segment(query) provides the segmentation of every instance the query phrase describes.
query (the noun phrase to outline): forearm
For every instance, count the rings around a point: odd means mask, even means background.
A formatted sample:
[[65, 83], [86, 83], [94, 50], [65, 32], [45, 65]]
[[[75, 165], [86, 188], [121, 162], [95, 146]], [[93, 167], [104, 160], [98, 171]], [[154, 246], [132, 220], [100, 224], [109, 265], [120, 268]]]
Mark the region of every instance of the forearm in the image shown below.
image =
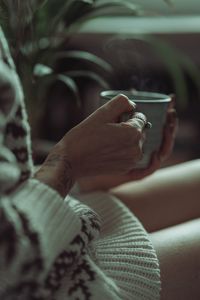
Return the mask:
[[49, 186], [55, 190], [64, 198], [68, 193], [72, 186], [74, 182], [74, 176], [72, 170], [71, 162], [69, 160], [67, 155], [60, 154], [58, 151], [57, 153], [53, 151], [48, 156], [43, 164], [37, 172], [35, 173], [34, 178], [35, 178]]

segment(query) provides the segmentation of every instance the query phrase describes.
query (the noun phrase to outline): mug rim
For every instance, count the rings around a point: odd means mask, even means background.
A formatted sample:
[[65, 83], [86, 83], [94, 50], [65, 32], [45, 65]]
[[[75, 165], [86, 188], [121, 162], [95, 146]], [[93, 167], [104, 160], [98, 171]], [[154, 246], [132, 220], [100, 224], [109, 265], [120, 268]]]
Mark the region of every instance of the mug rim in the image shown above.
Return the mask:
[[[138, 101], [142, 103], [158, 103], [169, 102], [171, 101], [171, 97], [168, 95], [160, 93], [154, 92], [142, 91], [138, 91], [120, 90], [105, 90], [100, 92], [100, 96], [105, 99], [111, 100], [114, 97], [120, 94], [124, 94], [126, 96], [130, 99], [129, 95], [136, 96], [137, 98], [137, 95], [141, 97], [147, 97], [155, 98], [155, 100], [151, 99], [142, 100], [140, 99], [132, 99], [130, 100], [137, 101]], [[111, 94], [117, 94], [110, 98], [109, 95], [113, 95]]]

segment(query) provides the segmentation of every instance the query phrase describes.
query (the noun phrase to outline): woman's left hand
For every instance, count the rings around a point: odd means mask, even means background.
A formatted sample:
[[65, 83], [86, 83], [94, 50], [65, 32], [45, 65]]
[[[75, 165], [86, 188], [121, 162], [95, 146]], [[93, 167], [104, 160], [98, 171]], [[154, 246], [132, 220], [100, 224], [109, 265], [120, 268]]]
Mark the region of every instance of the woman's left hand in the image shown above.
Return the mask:
[[167, 117], [163, 133], [163, 139], [162, 144], [158, 152], [154, 153], [150, 165], [145, 169], [132, 169], [129, 173], [121, 175], [105, 175], [90, 177], [86, 177], [79, 179], [78, 184], [81, 192], [89, 192], [97, 190], [108, 190], [119, 185], [132, 181], [137, 180], [143, 179], [145, 177], [150, 175], [160, 168], [161, 164], [169, 157], [171, 153], [173, 148], [177, 130], [178, 126], [178, 120], [176, 111], [174, 107], [174, 96], [172, 96], [172, 99], [169, 105], [167, 113]]

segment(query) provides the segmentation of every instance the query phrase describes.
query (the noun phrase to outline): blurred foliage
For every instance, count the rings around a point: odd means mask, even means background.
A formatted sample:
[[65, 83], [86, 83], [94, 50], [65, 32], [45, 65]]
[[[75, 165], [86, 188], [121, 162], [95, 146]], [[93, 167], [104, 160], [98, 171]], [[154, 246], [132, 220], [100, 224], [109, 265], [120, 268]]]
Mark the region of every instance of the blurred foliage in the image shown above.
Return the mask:
[[[109, 84], [102, 75], [106, 73], [111, 77], [114, 71], [112, 67], [109, 63], [89, 52], [73, 50], [66, 48], [74, 34], [78, 31], [82, 24], [90, 19], [107, 16], [125, 15], [137, 17], [146, 14], [141, 8], [134, 4], [134, 0], [28, 0], [24, 1], [16, 0], [1, 0], [0, 7], [0, 21], [3, 28], [9, 41], [15, 63], [23, 84], [27, 106], [30, 113], [33, 132], [36, 131], [37, 121], [41, 113], [41, 103], [44, 99], [49, 87], [55, 82], [62, 82], [71, 93], [78, 106], [82, 105], [79, 89], [76, 78], [89, 78], [99, 83], [103, 88], [108, 89]], [[150, 38], [144, 37], [155, 49], [161, 55], [174, 79], [176, 88], [180, 93], [185, 94], [184, 85], [184, 78], [180, 66], [180, 62], [188, 70], [196, 82], [200, 72], [189, 60], [173, 50], [167, 45]], [[63, 72], [58, 71], [57, 64], [64, 61], [67, 66]], [[160, 0], [167, 3], [167, 5], [172, 5], [171, 0]], [[92, 68], [88, 69], [88, 63]], [[72, 62], [76, 62], [75, 67]]]
[[[81, 101], [79, 91], [76, 81], [77, 77], [89, 78], [97, 82], [104, 88], [109, 88], [108, 84], [102, 75], [102, 72], [113, 73], [112, 67], [104, 60], [88, 52], [67, 49], [67, 45], [70, 41], [70, 39], [83, 23], [89, 19], [104, 16], [120, 14], [133, 15], [140, 15], [140, 9], [130, 0], [49, 0], [29, 0], [25, 1], [15, 0], [2, 0], [0, 4], [0, 21], [8, 39], [14, 60], [24, 88], [26, 103], [30, 114], [33, 130], [35, 125], [41, 112], [39, 103], [44, 100], [46, 92], [51, 84], [56, 81], [61, 81], [71, 93], [76, 102], [80, 107]], [[59, 61], [64, 61], [69, 62], [67, 70], [61, 73], [57, 72], [56, 67]], [[71, 68], [71, 61], [79, 61], [77, 69]], [[94, 67], [89, 70], [86, 66], [88, 62]]]

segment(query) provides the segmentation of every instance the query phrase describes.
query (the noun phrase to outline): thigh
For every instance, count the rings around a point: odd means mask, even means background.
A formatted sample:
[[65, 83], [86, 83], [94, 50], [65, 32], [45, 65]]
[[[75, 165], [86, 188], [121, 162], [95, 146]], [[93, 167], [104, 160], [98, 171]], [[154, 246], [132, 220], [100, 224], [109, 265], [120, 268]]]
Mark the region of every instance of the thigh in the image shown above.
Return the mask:
[[162, 288], [161, 295], [161, 300], [200, 300], [200, 219], [196, 219], [173, 227], [161, 230], [150, 235], [153, 244], [157, 253], [160, 264]]
[[123, 201], [141, 221], [146, 229], [150, 232], [184, 222], [191, 219], [198, 218], [200, 215], [200, 160], [196, 160], [171, 167], [165, 168], [158, 171], [154, 174], [140, 181], [128, 183], [111, 190], [112, 193]]

